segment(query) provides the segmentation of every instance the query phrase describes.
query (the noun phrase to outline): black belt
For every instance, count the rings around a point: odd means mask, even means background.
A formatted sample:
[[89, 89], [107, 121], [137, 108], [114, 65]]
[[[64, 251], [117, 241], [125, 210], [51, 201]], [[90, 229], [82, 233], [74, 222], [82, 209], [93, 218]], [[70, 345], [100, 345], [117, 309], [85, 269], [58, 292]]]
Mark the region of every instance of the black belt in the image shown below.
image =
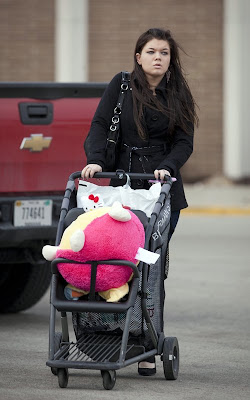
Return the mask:
[[142, 147], [130, 146], [124, 143], [123, 142], [122, 146], [125, 147], [126, 152], [129, 156], [129, 167], [128, 172], [131, 172], [132, 158], [132, 154], [135, 154], [139, 156], [139, 161], [141, 162], [144, 174], [145, 173], [151, 173], [151, 167], [149, 172], [147, 169], [146, 165], [149, 162], [146, 156], [149, 155], [155, 154], [159, 152], [159, 150], [163, 150], [164, 153], [166, 149], [166, 144], [149, 146]]

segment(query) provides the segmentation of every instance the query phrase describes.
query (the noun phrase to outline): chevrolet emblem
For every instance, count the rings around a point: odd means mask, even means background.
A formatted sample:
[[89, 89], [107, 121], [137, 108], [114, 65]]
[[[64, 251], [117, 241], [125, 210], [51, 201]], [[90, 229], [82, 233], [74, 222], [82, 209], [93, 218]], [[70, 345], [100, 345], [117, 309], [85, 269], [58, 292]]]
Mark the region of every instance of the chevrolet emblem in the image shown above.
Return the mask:
[[40, 152], [44, 149], [49, 148], [51, 141], [52, 141], [52, 137], [43, 137], [43, 134], [31, 134], [30, 137], [23, 138], [22, 142], [20, 146], [20, 149], [27, 149], [31, 151], [29, 152]]

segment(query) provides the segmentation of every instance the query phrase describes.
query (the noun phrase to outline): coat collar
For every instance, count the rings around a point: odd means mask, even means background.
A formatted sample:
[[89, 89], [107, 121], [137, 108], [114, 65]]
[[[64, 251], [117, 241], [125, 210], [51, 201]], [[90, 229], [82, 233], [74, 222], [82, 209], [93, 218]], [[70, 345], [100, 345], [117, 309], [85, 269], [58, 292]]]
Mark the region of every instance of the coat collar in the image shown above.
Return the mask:
[[166, 89], [167, 81], [166, 75], [165, 73], [162, 79], [158, 85], [155, 90], [156, 92], [157, 93], [164, 94], [166, 93]]

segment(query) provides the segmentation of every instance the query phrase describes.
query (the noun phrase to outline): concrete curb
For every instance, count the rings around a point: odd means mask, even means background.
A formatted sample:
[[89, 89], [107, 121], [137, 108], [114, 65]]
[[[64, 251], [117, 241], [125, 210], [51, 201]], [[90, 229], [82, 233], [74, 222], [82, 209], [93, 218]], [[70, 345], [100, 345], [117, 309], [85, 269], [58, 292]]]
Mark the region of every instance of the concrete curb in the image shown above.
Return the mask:
[[222, 215], [241, 216], [250, 216], [250, 208], [231, 207], [215, 206], [208, 206], [204, 207], [188, 207], [187, 209], [183, 209], [181, 212], [182, 215], [219, 215], [224, 216]]
[[189, 206], [188, 208], [182, 211], [183, 215], [216, 215], [221, 216], [225, 215], [246, 216], [250, 216], [250, 185], [235, 184], [231, 184], [220, 177], [216, 177], [208, 183], [204, 183], [188, 184], [184, 185], [185, 191]]

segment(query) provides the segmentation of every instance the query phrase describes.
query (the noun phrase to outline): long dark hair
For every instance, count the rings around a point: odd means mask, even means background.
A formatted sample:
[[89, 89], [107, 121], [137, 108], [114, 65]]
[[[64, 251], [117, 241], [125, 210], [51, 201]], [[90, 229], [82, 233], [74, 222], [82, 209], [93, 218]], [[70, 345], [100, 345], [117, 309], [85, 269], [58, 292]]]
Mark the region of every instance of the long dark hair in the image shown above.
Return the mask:
[[[131, 74], [131, 82], [133, 101], [133, 108], [134, 118], [138, 131], [139, 135], [142, 139], [146, 139], [146, 133], [143, 124], [143, 109], [146, 107], [159, 110], [169, 117], [169, 122], [168, 131], [170, 135], [173, 134], [176, 125], [180, 126], [187, 134], [192, 134], [194, 124], [198, 125], [198, 117], [195, 110], [196, 105], [187, 82], [184, 77], [179, 55], [179, 48], [183, 50], [173, 38], [170, 31], [156, 28], [148, 30], [139, 37], [136, 44], [134, 55], [134, 69]], [[141, 66], [137, 62], [136, 54], [141, 53], [145, 45], [152, 39], [164, 40], [168, 42], [170, 47], [170, 56], [171, 56], [169, 69], [170, 73], [170, 78], [166, 85], [167, 103], [165, 107], [157, 98], [150, 89], [144, 72]]]

